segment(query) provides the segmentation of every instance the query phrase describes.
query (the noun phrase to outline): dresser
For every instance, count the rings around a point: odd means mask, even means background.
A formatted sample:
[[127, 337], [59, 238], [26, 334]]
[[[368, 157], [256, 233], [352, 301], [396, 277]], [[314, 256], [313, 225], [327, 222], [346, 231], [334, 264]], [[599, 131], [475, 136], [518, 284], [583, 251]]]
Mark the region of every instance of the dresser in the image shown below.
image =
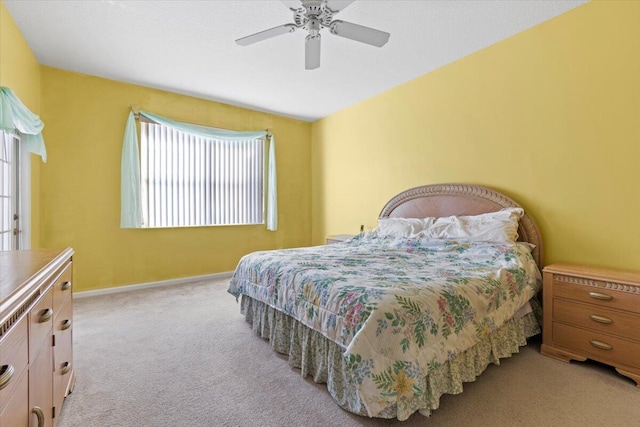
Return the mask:
[[73, 389], [74, 383], [72, 341], [73, 321], [72, 288], [73, 249], [46, 249], [0, 252], [0, 427], [56, 427], [64, 397]]
[[590, 359], [614, 366], [619, 373], [633, 379], [640, 388], [640, 272], [628, 271], [571, 264], [552, 264], [543, 269], [543, 342], [541, 348], [542, 354], [567, 362], [573, 359], [580, 361]]

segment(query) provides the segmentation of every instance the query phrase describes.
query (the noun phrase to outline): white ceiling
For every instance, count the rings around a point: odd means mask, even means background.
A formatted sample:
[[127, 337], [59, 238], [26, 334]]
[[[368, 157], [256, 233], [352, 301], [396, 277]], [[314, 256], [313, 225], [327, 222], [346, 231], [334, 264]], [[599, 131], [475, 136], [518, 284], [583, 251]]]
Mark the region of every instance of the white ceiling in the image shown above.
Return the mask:
[[506, 0], [436, 1], [430, 0], [356, 1], [337, 15], [339, 19], [391, 32], [390, 40], [384, 47], [378, 48], [335, 36], [322, 29], [322, 60], [320, 69], [308, 71], [304, 69], [304, 39], [307, 31], [301, 30], [245, 47], [236, 46], [235, 39], [292, 21], [292, 14], [282, 2], [275, 0], [252, 1], [86, 0], [4, 0], [5, 5], [40, 63], [44, 65], [222, 102], [309, 121], [314, 121], [436, 69], [585, 3], [581, 1], [555, 0]]

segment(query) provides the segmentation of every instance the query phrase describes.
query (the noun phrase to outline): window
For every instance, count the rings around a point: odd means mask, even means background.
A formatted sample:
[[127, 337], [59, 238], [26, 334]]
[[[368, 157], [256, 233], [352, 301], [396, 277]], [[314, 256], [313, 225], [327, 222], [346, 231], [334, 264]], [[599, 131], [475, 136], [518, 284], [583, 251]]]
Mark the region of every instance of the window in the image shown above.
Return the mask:
[[19, 218], [18, 213], [20, 203], [19, 194], [19, 167], [19, 143], [18, 137], [0, 130], [0, 251], [11, 250], [20, 248]]
[[265, 139], [252, 139], [229, 141], [207, 138], [184, 132], [159, 124], [141, 120], [140, 171], [143, 227], [166, 227], [259, 224], [264, 224], [264, 187]]

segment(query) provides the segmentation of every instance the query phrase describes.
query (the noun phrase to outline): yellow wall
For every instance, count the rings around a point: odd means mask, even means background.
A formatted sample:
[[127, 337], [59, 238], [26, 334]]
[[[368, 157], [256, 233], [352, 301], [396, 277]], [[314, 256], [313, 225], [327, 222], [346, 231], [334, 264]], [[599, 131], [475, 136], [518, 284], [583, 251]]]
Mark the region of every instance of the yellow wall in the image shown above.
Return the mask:
[[[44, 118], [49, 163], [33, 162], [33, 247], [73, 247], [76, 251], [76, 290], [85, 290], [233, 270], [239, 257], [253, 250], [320, 244], [329, 233], [357, 232], [360, 224], [373, 228], [380, 209], [390, 197], [407, 188], [428, 183], [465, 182], [490, 186], [520, 201], [540, 225], [545, 240], [546, 262], [572, 261], [640, 270], [640, 41], [640, 2], [592, 2], [429, 74], [312, 124], [208, 101], [40, 66], [0, 1], [0, 84], [11, 87], [30, 109]], [[123, 230], [119, 228], [120, 152], [125, 121], [130, 103], [175, 119], [240, 130], [272, 128], [278, 142], [280, 230], [274, 233], [257, 226], [148, 230]]]
[[372, 228], [384, 203], [401, 190], [424, 184], [454, 182], [474, 183], [495, 188], [520, 202], [537, 221], [544, 238], [547, 263], [566, 261], [640, 270], [640, 2], [614, 1], [589, 3], [438, 70], [312, 124], [313, 243], [320, 243], [327, 234], [358, 232], [360, 223]]
[[[42, 118], [46, 125], [48, 163], [42, 167], [41, 176], [42, 243], [44, 247], [73, 247], [76, 252], [74, 270], [76, 291], [230, 271], [234, 269], [240, 257], [255, 250], [309, 245], [311, 240], [310, 136], [311, 124], [304, 122], [213, 102], [42, 66]], [[236, 130], [254, 130], [271, 129], [277, 139], [276, 152], [278, 171], [279, 231], [268, 232], [265, 226], [245, 226], [131, 230], [120, 228], [120, 158], [125, 124], [131, 103], [145, 110], [178, 120]]]
[[[39, 114], [41, 97], [40, 88], [40, 65], [4, 5], [0, 0], [0, 86], [10, 87], [19, 99], [35, 114]], [[32, 191], [31, 206], [32, 214], [31, 246], [36, 248], [40, 246], [39, 225], [39, 193], [40, 157], [31, 155], [31, 169]], [[46, 129], [43, 134], [46, 141]]]

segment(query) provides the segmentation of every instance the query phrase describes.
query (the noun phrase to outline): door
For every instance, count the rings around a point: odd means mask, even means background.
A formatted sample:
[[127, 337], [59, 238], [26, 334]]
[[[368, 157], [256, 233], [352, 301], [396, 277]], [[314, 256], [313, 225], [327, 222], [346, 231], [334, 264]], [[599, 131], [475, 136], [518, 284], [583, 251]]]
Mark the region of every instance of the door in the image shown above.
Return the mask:
[[19, 181], [20, 173], [19, 166], [21, 162], [20, 155], [19, 141], [16, 136], [0, 130], [0, 250], [10, 250], [21, 249], [20, 209], [21, 203]]

